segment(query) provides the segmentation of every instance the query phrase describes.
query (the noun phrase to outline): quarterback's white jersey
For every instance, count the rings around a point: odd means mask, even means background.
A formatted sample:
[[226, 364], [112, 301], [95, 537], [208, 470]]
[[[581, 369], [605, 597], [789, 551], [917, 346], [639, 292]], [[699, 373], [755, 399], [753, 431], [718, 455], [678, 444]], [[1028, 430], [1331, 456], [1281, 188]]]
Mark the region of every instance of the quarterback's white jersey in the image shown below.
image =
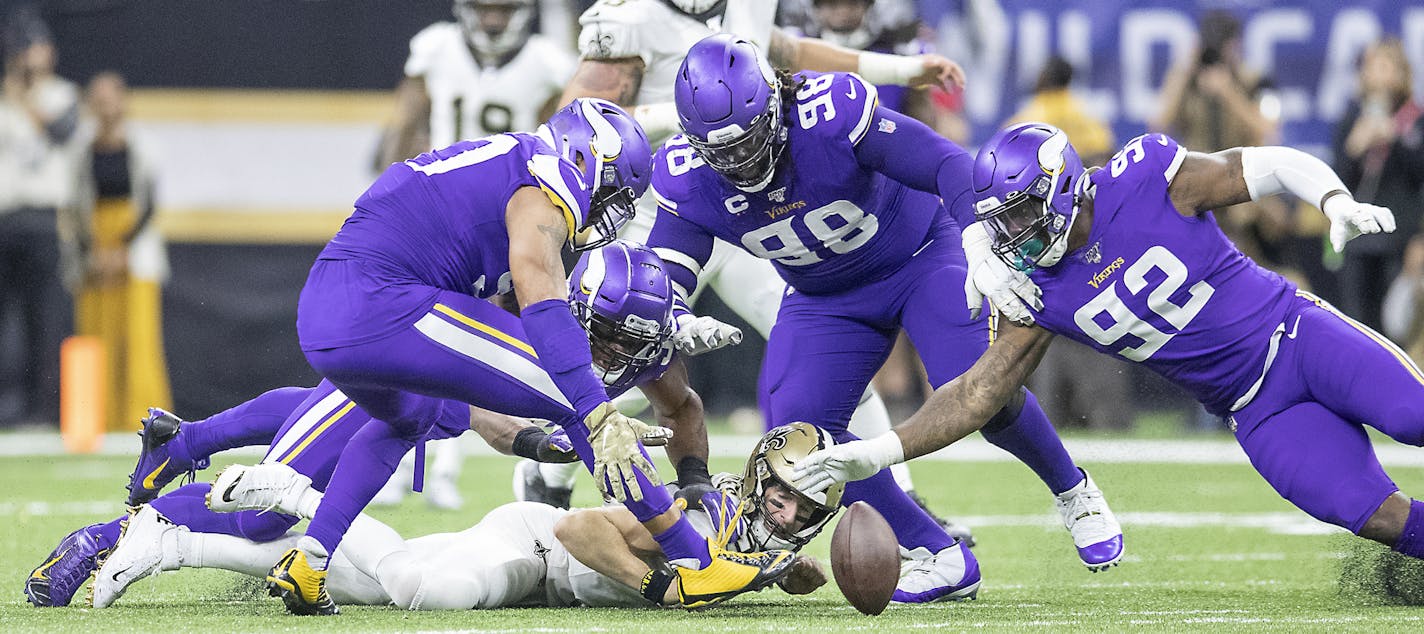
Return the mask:
[[[662, 0], [599, 0], [580, 17], [579, 48], [583, 59], [598, 60], [641, 58], [646, 68], [635, 105], [671, 102], [676, 74], [689, 48], [699, 40], [721, 31], [731, 32], [751, 41], [765, 51], [770, 40], [777, 3], [770, 0], [728, 0], [724, 15], [704, 22], [678, 11]], [[666, 138], [651, 139], [655, 148]]]
[[445, 147], [458, 141], [512, 131], [532, 131], [542, 122], [539, 118], [540, 110], [549, 99], [560, 94], [576, 67], [570, 51], [535, 33], [511, 60], [499, 67], [483, 68], [476, 62], [458, 23], [444, 22], [428, 26], [412, 38], [404, 71], [407, 77], [423, 77], [430, 102], [430, 133], [432, 147]]

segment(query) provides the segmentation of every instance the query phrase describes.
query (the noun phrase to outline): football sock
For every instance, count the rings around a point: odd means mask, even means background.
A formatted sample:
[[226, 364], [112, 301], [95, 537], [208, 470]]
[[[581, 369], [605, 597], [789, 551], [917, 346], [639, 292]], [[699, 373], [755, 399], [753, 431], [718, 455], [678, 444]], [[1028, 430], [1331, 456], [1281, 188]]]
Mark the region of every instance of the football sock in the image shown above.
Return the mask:
[[296, 548], [302, 551], [306, 556], [309, 565], [315, 570], [324, 570], [327, 566], [328, 562], [329, 552], [318, 540], [308, 535], [304, 535], [297, 542]]
[[1012, 454], [1036, 473], [1055, 495], [1071, 489], [1083, 480], [1085, 476], [1074, 463], [1064, 447], [1056, 431], [1031, 392], [1024, 390], [1025, 399], [1022, 407], [1016, 416], [1005, 424], [997, 419], [1007, 416], [1008, 412], [1001, 412], [982, 429], [982, 435], [992, 444]]
[[1403, 531], [1393, 548], [1396, 551], [1412, 557], [1424, 559], [1424, 502], [1417, 500], [1411, 500], [1410, 510]]
[[539, 463], [538, 468], [546, 486], [555, 488], [572, 489], [582, 466], [577, 462], [572, 463]]
[[121, 523], [127, 516], [125, 515], [103, 524], [99, 525], [95, 530], [99, 535], [101, 543], [108, 547], [112, 547], [118, 540], [122, 530]]
[[901, 547], [910, 550], [924, 548], [930, 553], [935, 553], [954, 544], [954, 540], [897, 485], [889, 470], [884, 470], [864, 480], [847, 483], [841, 505], [848, 506], [856, 501], [865, 501], [877, 510], [891, 526]]
[[246, 511], [235, 513], [219, 513], [209, 510], [205, 505], [204, 496], [210, 489], [210, 483], [194, 483], [179, 488], [154, 500], [151, 505], [171, 521], [194, 532], [223, 534], [236, 536], [260, 542], [275, 539], [281, 536], [298, 521], [297, 517], [273, 512]]
[[185, 422], [178, 437], [170, 442], [170, 450], [177, 457], [200, 460], [218, 452], [238, 447], [268, 445], [274, 439], [289, 415], [299, 408], [305, 399], [314, 390], [295, 388], [282, 388], [269, 391], [251, 400], [201, 421]]
[[707, 540], [695, 530], [685, 516], [679, 516], [677, 522], [666, 530], [653, 536], [659, 544], [668, 560], [675, 565], [689, 568], [700, 569], [711, 564], [711, 554]]
[[182, 567], [223, 569], [260, 578], [265, 577], [272, 566], [288, 550], [295, 546], [299, 538], [294, 535], [266, 543], [258, 543], [235, 536], [180, 531], [177, 544]]
[[335, 552], [349, 526], [393, 474], [402, 458], [414, 445], [414, 441], [403, 438], [389, 425], [373, 421], [366, 425], [353, 436], [346, 446], [308, 528], [306, 534], [320, 543], [323, 553]]

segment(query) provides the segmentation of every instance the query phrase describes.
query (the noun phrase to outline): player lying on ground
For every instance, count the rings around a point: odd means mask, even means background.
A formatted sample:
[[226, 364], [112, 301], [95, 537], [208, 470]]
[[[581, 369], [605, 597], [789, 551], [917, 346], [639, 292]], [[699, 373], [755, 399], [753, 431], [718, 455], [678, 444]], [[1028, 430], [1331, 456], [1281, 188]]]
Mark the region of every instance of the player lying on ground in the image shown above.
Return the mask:
[[[617, 241], [582, 257], [569, 283], [577, 314], [591, 344], [595, 364], [611, 396], [638, 384], [650, 396], [661, 421], [680, 431], [683, 454], [669, 452], [678, 464], [679, 479], [690, 484], [711, 482], [706, 470], [706, 440], [701, 401], [687, 383], [686, 368], [675, 358], [670, 341], [672, 293], [660, 260], [646, 248]], [[349, 438], [366, 424], [370, 417], [332, 388], [307, 397], [297, 410], [291, 412], [266, 461], [287, 463], [324, 486]], [[252, 513], [234, 527], [204, 511], [189, 508], [209, 491], [204, 483], [178, 490], [189, 499], [180, 507], [185, 515], [167, 518], [203, 532], [209, 524], [195, 526], [195, 522], [216, 522], [217, 532], [253, 537], [255, 523], [265, 539], [274, 539], [298, 520], [294, 515]], [[112, 537], [99, 541], [84, 529], [71, 536], [87, 546], [72, 553], [62, 548], [55, 552], [67, 554], [54, 569], [36, 571], [43, 576], [62, 580], [65, 603], [83, 577], [76, 572], [93, 568], [95, 552], [112, 545]], [[170, 465], [172, 456], [190, 453], [189, 445], [209, 441], [215, 430], [207, 425], [192, 428], [198, 437], [190, 444], [181, 431], [142, 457], [133, 479], [160, 487], [164, 484], [136, 474], [157, 473], [170, 479], [183, 470], [150, 467]], [[104, 565], [112, 571], [99, 577], [94, 590], [94, 604], [102, 608], [114, 600], [130, 580], [147, 574], [158, 561], [110, 556]], [[218, 502], [249, 491], [280, 495], [282, 483], [242, 477], [242, 471], [236, 470], [218, 477]], [[163, 530], [159, 513], [135, 517], [126, 531], [143, 533]], [[548, 443], [532, 431], [521, 431], [514, 444], [534, 442], [533, 451]], [[232, 423], [222, 432], [230, 439], [252, 436], [253, 430]], [[759, 584], [769, 583], [790, 564], [789, 557]], [[321, 498], [310, 497], [290, 504], [317, 506]], [[685, 593], [681, 597], [689, 604], [708, 600]], [[162, 502], [158, 511], [174, 512], [170, 502]], [[687, 587], [677, 575], [679, 592]], [[58, 596], [62, 591], [47, 588], [48, 594]], [[435, 431], [448, 428], [442, 420]], [[526, 448], [522, 455], [538, 455]], [[304, 514], [315, 513], [303, 505]]]
[[1405, 496], [1384, 472], [1374, 454], [1366, 425], [1410, 446], [1424, 445], [1424, 375], [1398, 346], [1246, 257], [1221, 233], [1210, 210], [1284, 192], [1317, 205], [1331, 221], [1330, 238], [1337, 251], [1360, 233], [1390, 232], [1396, 227], [1390, 210], [1355, 201], [1329, 166], [1308, 154], [1286, 147], [1246, 147], [1210, 154], [1192, 153], [1161, 133], [1133, 139], [1104, 169], [1085, 171], [1063, 132], [1043, 124], [1024, 124], [1001, 131], [979, 151], [974, 178], [980, 222], [964, 237], [982, 257], [1000, 257], [1025, 271], [1042, 291], [1042, 305], [1031, 309], [1036, 327], [1010, 326], [966, 374], [938, 390], [919, 412], [892, 433], [815, 454], [797, 466], [801, 485], [811, 491], [828, 483], [868, 477], [888, 464], [920, 456], [950, 444], [982, 426], [1031, 372], [1055, 333], [1142, 364], [1192, 392], [1210, 412], [1225, 417], [1251, 463], [1281, 496], [1316, 518], [1415, 557], [1424, 557], [1424, 503]]
[[[972, 222], [971, 155], [919, 122], [880, 106], [873, 86], [852, 73], [776, 75], [751, 43], [723, 34], [701, 40], [688, 53], [674, 88], [685, 134], [671, 139], [655, 157], [652, 190], [661, 208], [648, 244], [664, 256], [677, 289], [692, 289], [718, 238], [770, 261], [789, 286], [767, 345], [762, 375], [763, 402], [770, 425], [804, 420], [828, 430], [839, 442], [856, 438], [847, 425], [861, 393], [885, 360], [901, 327], [910, 335], [934, 385], [941, 385], [968, 369], [989, 344], [988, 322], [964, 306], [960, 293], [967, 276], [957, 222]], [[1117, 564], [1124, 551], [1121, 531], [1097, 486], [1072, 460], [1031, 392], [1020, 390], [983, 430], [986, 438], [1030, 467], [1054, 495], [1081, 561], [1094, 572]], [[847, 488], [846, 504], [865, 499], [894, 527], [901, 547], [922, 559], [903, 578], [894, 600], [917, 603], [972, 595], [981, 580], [975, 559], [902, 492], [888, 471]]]
[[[518, 606], [615, 606], [678, 605], [680, 598], [672, 584], [676, 577], [652, 536], [625, 507], [617, 506], [571, 512], [537, 503], [519, 502], [497, 507], [470, 529], [403, 540], [392, 528], [364, 514], [357, 517], [329, 565], [328, 591], [338, 603], [396, 606], [410, 610], [479, 609]], [[735, 551], [755, 551], [773, 544], [796, 551], [822, 529], [835, 514], [839, 486], [809, 497], [800, 495], [784, 481], [792, 463], [832, 441], [809, 425], [800, 424], [776, 429], [761, 440], [747, 464], [745, 475], [718, 474], [718, 489], [696, 486], [678, 493], [690, 505], [686, 516], [699, 532]], [[154, 529], [126, 532], [113, 551], [112, 560], [153, 562], [140, 574], [126, 574], [110, 594], [122, 594], [129, 585], [158, 571], [185, 568], [219, 568], [263, 578], [269, 560], [289, 549], [300, 536], [296, 532], [265, 543], [227, 534], [206, 534], [166, 521], [152, 503], [139, 508], [131, 521]], [[252, 512], [260, 509], [309, 518], [312, 498], [321, 498], [310, 478], [280, 462], [266, 462], [254, 467], [232, 467], [247, 479], [268, 482], [270, 486], [212, 498], [216, 510]], [[792, 594], [809, 593], [827, 581], [818, 561], [800, 556], [778, 584]]]
[[[605, 98], [629, 109], [644, 129], [654, 149], [681, 130], [672, 92], [677, 73], [691, 45], [719, 31], [745, 38], [767, 52], [772, 66], [789, 70], [856, 71], [873, 84], [960, 89], [965, 77], [959, 65], [940, 55], [905, 56], [847, 49], [815, 38], [800, 37], [774, 25], [778, 3], [765, 0], [599, 0], [580, 16], [579, 65], [562, 98], [566, 102], [577, 97]], [[768, 262], [718, 239], [709, 258], [702, 264], [697, 286], [684, 289], [689, 306], [695, 307], [702, 291], [710, 286], [727, 306], [766, 338], [770, 333], [786, 287]], [[516, 497], [566, 505], [576, 471], [568, 465], [534, 465], [521, 463], [515, 481]], [[741, 331], [710, 316], [682, 315], [675, 341], [683, 354], [699, 354], [739, 341]], [[872, 386], [865, 388], [847, 426], [853, 433], [867, 438], [890, 429], [891, 421], [884, 403]], [[623, 238], [646, 244], [658, 212], [654, 196], [642, 196], [636, 205], [637, 213], [619, 232]], [[919, 503], [908, 467], [897, 467], [893, 472], [897, 483]], [[969, 529], [935, 517], [951, 534], [973, 543]], [[632, 415], [632, 391], [617, 403]]]
[[[238, 406], [198, 421], [181, 421], [173, 414], [153, 408], [143, 422], [143, 451], [130, 479], [127, 503], [130, 508], [149, 503], [162, 515], [196, 532], [226, 534], [261, 542], [280, 538], [298, 519], [277, 513], [220, 514], [209, 511], [203, 502], [211, 487], [207, 482], [188, 484], [158, 498], [159, 491], [176, 478], [207, 467], [213, 454], [243, 446], [271, 446], [267, 459], [289, 465], [310, 476], [318, 489], [325, 487], [340, 451], [352, 434], [370, 418], [326, 380], [312, 388], [289, 387], [272, 390]], [[65, 606], [118, 540], [128, 513], [108, 522], [94, 524], [72, 532], [25, 581], [26, 600], [39, 607]], [[464, 428], [473, 429], [500, 453], [525, 456], [538, 461], [577, 461], [578, 457], [562, 434], [549, 435], [526, 420], [500, 415], [453, 401], [446, 404], [441, 423], [427, 437], [434, 439], [454, 437]]]
[[[355, 203], [356, 210], [315, 261], [297, 307], [297, 336], [309, 363], [374, 418], [348, 442], [305, 539], [272, 569], [268, 587], [293, 613], [328, 615], [338, 611], [323, 589], [325, 563], [351, 522], [391, 476], [404, 453], [415, 447], [417, 465], [423, 462], [422, 436], [437, 421], [440, 399], [451, 399], [522, 417], [554, 421], [563, 428], [599, 484], [644, 521], [680, 569], [679, 587], [688, 606], [717, 601], [775, 580], [790, 562], [789, 552], [724, 557], [682, 519], [637, 439], [654, 429], [619, 413], [610, 402], [606, 384], [595, 375], [588, 339], [571, 310], [561, 255], [566, 246], [580, 251], [612, 240], [649, 180], [650, 149], [640, 127], [617, 106], [599, 99], [580, 99], [561, 110], [534, 134], [514, 133], [461, 142], [390, 166]], [[521, 311], [516, 318], [486, 298], [514, 289]]]

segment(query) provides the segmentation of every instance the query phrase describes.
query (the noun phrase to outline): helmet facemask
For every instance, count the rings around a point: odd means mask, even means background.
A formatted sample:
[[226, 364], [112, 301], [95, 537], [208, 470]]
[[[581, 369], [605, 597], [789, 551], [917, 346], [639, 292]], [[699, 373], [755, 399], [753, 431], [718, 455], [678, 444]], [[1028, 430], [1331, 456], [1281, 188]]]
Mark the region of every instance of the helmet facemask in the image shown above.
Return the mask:
[[709, 166], [741, 190], [758, 191], [766, 186], [774, 176], [776, 167], [785, 148], [788, 134], [782, 119], [779, 85], [774, 85], [765, 111], [752, 120], [746, 130], [734, 124], [713, 132], [705, 139], [700, 139], [690, 133], [686, 135], [690, 145]]
[[[741, 483], [740, 496], [749, 539], [754, 549], [777, 548], [799, 549], [818, 535], [839, 511], [844, 484], [838, 483], [824, 491], [809, 495], [790, 484], [795, 462], [815, 451], [835, 444], [826, 432], [807, 423], [797, 422], [775, 428], [762, 437], [747, 464]], [[790, 526], [781, 526], [773, 516], [773, 512], [792, 500], [797, 506], [796, 515]]]
[[575, 316], [588, 334], [595, 372], [607, 387], [632, 387], [622, 384], [637, 380], [645, 370], [659, 364], [667, 352], [673, 329], [671, 324], [661, 324], [633, 315], [626, 315], [622, 321], [616, 321], [583, 302], [575, 301], [573, 307]]
[[1031, 192], [1052, 190], [1060, 179], [1041, 174], [1026, 190], [1012, 193], [1001, 204], [991, 198], [981, 202], [977, 217], [986, 223], [997, 255], [1012, 267], [1024, 272], [1056, 264], [1066, 249], [1066, 236], [1071, 225], [1071, 214], [1076, 211], [1076, 207], [1066, 215], [1055, 212], [1048, 200]]
[[607, 245], [617, 238], [617, 231], [634, 216], [637, 193], [631, 186], [627, 185], [614, 162], [623, 151], [623, 141], [615, 128], [599, 114], [594, 104], [584, 100], [581, 104], [583, 115], [593, 130], [587, 153], [565, 140], [563, 146], [576, 155], [570, 157], [584, 172], [589, 181], [591, 195], [587, 221], [569, 238], [574, 251], [584, 251]]
[[[528, 0], [456, 0], [453, 11], [469, 46], [477, 53], [481, 65], [493, 64], [519, 50], [530, 36], [530, 22], [532, 18], [532, 3]], [[498, 25], [502, 22], [503, 28], [497, 30], [489, 27]]]

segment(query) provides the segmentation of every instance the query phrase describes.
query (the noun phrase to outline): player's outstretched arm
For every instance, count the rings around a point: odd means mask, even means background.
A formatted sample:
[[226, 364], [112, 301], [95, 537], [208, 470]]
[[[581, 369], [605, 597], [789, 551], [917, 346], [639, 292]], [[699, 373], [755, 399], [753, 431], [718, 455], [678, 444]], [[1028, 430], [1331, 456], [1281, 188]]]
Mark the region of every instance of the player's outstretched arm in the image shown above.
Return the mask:
[[574, 318], [568, 300], [561, 251], [574, 227], [573, 217], [556, 207], [542, 190], [523, 186], [512, 195], [506, 214], [510, 269], [525, 331], [541, 365], [575, 411], [574, 420], [558, 422], [568, 425], [578, 421], [587, 429], [589, 443], [594, 454], [594, 479], [620, 501], [644, 499], [634, 472], [641, 472], [653, 485], [660, 485], [657, 473], [642, 450], [639, 439], [655, 433], [652, 427], [623, 415], [609, 402], [603, 383], [592, 372], [592, 357], [586, 333]]
[[1205, 211], [1259, 199], [1276, 194], [1287, 193], [1318, 206], [1331, 221], [1330, 240], [1336, 251], [1342, 250], [1348, 240], [1362, 234], [1395, 231], [1395, 221], [1389, 209], [1355, 201], [1337, 174], [1321, 160], [1307, 153], [1289, 147], [1270, 146], [1237, 148], [1211, 154], [1187, 152], [1175, 175], [1167, 175], [1171, 181], [1168, 192], [1179, 214], [1194, 216]]
[[999, 337], [968, 371], [937, 390], [911, 418], [891, 431], [872, 439], [841, 444], [812, 454], [796, 465], [797, 488], [813, 493], [824, 489], [834, 482], [864, 479], [891, 465], [918, 457], [947, 446], [978, 430], [1003, 407], [1037, 365], [1052, 339], [1052, 334], [1039, 328], [1027, 328], [1009, 324], [1003, 329]]
[[703, 404], [699, 396], [690, 384], [686, 367], [681, 358], [676, 358], [660, 378], [640, 386], [648, 398], [657, 417], [657, 425], [674, 430], [674, 434], [667, 444], [666, 449], [669, 460], [676, 467], [679, 484], [684, 487], [697, 483], [710, 484], [711, 480], [707, 465], [709, 451]]
[[506, 455], [513, 455], [547, 463], [567, 463], [579, 461], [579, 457], [566, 436], [560, 433], [550, 434], [540, 426], [526, 419], [502, 414], [470, 405], [470, 427], [495, 450]]
[[[662, 552], [648, 531], [625, 507], [605, 507], [575, 511], [560, 519], [554, 526], [555, 536], [574, 558], [596, 572], [636, 590], [643, 590], [642, 586], [652, 570], [645, 560], [661, 556]], [[654, 602], [670, 606], [677, 603], [676, 589], [669, 584]]]
[[819, 39], [798, 37], [780, 29], [773, 29], [766, 56], [773, 66], [793, 70], [809, 70], [821, 72], [856, 72], [873, 84], [909, 86], [915, 88], [941, 87], [947, 90], [962, 89], [966, 82], [965, 72], [958, 64], [942, 56], [933, 54], [906, 56], [854, 50], [835, 45]]

